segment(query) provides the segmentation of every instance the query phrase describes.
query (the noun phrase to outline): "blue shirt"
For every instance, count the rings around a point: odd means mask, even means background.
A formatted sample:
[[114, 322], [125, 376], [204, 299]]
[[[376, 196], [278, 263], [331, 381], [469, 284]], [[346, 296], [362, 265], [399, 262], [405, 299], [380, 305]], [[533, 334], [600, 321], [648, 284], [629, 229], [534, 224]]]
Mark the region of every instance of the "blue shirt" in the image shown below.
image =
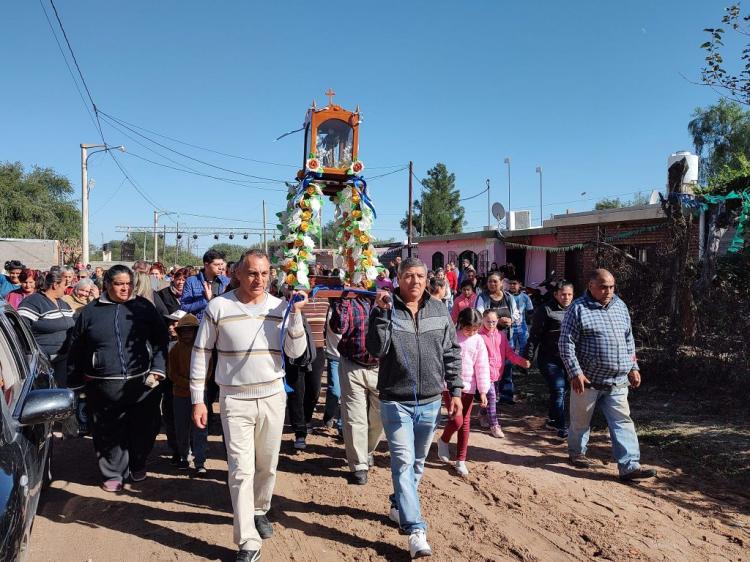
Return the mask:
[[11, 283], [6, 275], [0, 274], [0, 298], [4, 298], [7, 294], [21, 287], [19, 285]]
[[534, 308], [531, 299], [527, 293], [523, 291], [516, 295], [511, 294], [516, 304], [516, 307], [520, 315], [520, 320], [518, 324], [514, 324], [513, 328], [514, 332], [519, 332], [523, 334], [528, 334], [528, 328], [526, 318], [528, 314], [532, 312]]
[[575, 300], [568, 309], [562, 322], [559, 343], [560, 356], [569, 378], [584, 374], [592, 384], [624, 386], [627, 382], [627, 376], [633, 370], [639, 370], [637, 362], [629, 312], [623, 301], [615, 294], [609, 304], [605, 306], [595, 300], [588, 291], [584, 295]]

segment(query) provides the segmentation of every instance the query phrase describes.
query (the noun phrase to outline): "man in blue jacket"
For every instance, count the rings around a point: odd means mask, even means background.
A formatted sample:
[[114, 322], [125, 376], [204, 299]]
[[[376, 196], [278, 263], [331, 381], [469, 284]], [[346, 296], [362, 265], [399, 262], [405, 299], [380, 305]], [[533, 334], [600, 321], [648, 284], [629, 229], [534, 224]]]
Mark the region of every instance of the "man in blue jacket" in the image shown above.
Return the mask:
[[225, 254], [215, 250], [208, 250], [203, 257], [204, 268], [195, 276], [190, 277], [186, 280], [180, 302], [180, 307], [183, 311], [194, 314], [201, 321], [205, 309], [211, 299], [225, 292], [229, 283], [229, 278], [223, 275], [225, 267]]
[[591, 275], [587, 292], [573, 302], [567, 310], [562, 323], [559, 342], [559, 352], [573, 391], [570, 397], [570, 424], [568, 438], [568, 446], [571, 465], [590, 468], [594, 463], [585, 456], [590, 432], [590, 421], [596, 405], [600, 406], [609, 426], [614, 457], [617, 461], [620, 479], [625, 481], [655, 477], [656, 471], [641, 467], [639, 444], [634, 424], [631, 418], [628, 400], [628, 387], [639, 388], [641, 380], [629, 313], [626, 305], [615, 293], [615, 278], [606, 269], [597, 269]]

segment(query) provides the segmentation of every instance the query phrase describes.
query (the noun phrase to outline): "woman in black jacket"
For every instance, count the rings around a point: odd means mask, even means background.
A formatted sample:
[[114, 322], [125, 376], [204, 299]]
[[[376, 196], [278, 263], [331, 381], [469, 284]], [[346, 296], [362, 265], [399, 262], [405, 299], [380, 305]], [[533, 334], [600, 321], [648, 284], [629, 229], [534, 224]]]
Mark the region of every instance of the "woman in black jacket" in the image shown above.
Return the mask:
[[168, 337], [164, 322], [154, 307], [146, 298], [133, 296], [133, 272], [125, 266], [118, 265], [109, 269], [104, 277], [104, 294], [81, 311], [72, 333], [68, 372], [69, 386], [85, 386], [95, 449], [104, 481], [103, 490], [112, 492], [121, 491], [124, 480], [129, 476], [134, 483], [146, 479], [145, 464], [159, 430], [160, 421], [159, 402], [160, 393], [153, 389], [165, 378]]
[[561, 323], [567, 309], [573, 300], [574, 293], [573, 284], [561, 279], [556, 285], [552, 296], [541, 306], [537, 307], [533, 319], [525, 355], [527, 359], [532, 360], [535, 352], [537, 356], [536, 362], [549, 387], [549, 412], [546, 426], [557, 431], [558, 437], [567, 438], [567, 416], [569, 389], [568, 379], [559, 354], [558, 344]]
[[154, 304], [159, 312], [163, 316], [168, 316], [180, 308], [180, 301], [187, 276], [188, 268], [181, 268], [172, 274], [172, 280], [169, 286], [154, 292]]

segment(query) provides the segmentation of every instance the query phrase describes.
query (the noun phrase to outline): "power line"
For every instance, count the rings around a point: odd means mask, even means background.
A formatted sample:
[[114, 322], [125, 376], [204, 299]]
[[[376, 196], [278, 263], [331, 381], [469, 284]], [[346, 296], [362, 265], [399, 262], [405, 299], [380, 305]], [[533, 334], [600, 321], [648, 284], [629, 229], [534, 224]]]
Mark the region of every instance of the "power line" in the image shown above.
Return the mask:
[[[172, 148], [164, 144], [154, 140], [132, 128], [103, 111], [98, 112], [107, 119], [111, 123], [113, 121], [142, 138], [164, 149], [179, 155], [186, 159], [191, 160], [216, 169], [243, 176], [261, 180], [265, 180], [278, 183], [285, 183], [285, 180], [264, 177], [251, 174], [216, 165], [206, 161], [196, 158]], [[154, 150], [150, 148], [148, 150]]]
[[257, 184], [268, 185], [268, 181], [257, 181], [241, 180], [216, 176], [173, 166], [155, 161], [128, 150], [125, 154], [155, 165], [196, 176], [203, 177], [220, 181], [239, 187], [268, 191], [285, 192], [286, 190], [277, 188], [265, 187], [260, 187], [248, 184]]
[[467, 201], [478, 197], [486, 193], [489, 189], [489, 187], [488, 187], [483, 190], [475, 195], [459, 199], [459, 202], [463, 201]]
[[[262, 188], [245, 185], [252, 183], [267, 184], [268, 182], [264, 180], [255, 181], [221, 177], [203, 173], [167, 156], [162, 154], [158, 151], [149, 147], [137, 139], [121, 129], [105, 117], [105, 122], [119, 132], [137, 144], [156, 154], [162, 158], [179, 166], [179, 168], [174, 166], [155, 161], [128, 150], [125, 154], [145, 161], [155, 165], [186, 173], [217, 180], [254, 189], [262, 189]], [[267, 188], [267, 190], [280, 191], [285, 191], [281, 189]]]
[[[53, 0], [49, 0], [55, 14], [55, 16], [68, 48], [70, 55], [73, 60], [82, 84], [85, 90], [93, 110], [94, 118], [92, 122], [95, 120], [94, 124], [104, 145], [107, 145], [99, 117], [99, 113], [74, 52], [56, 7]], [[115, 156], [111, 150], [105, 151], [112, 159], [123, 175], [130, 184], [143, 199], [156, 209], [159, 208], [138, 186], [124, 167]], [[90, 110], [84, 100], [76, 81], [74, 80], [80, 96], [90, 115]], [[67, 66], [72, 75], [67, 59], [63, 54]], [[52, 30], [56, 40], [58, 39]], [[58, 46], [62, 49], [58, 41]]]
[[404, 166], [400, 168], [399, 169], [371, 177], [367, 179], [368, 182], [397, 173], [405, 170], [409, 167], [408, 166]]
[[80, 87], [66, 56], [53, 25], [50, 19], [47, 11], [44, 5], [43, 0], [39, 0], [39, 3], [43, 11], [51, 32], [67, 68], [74, 85], [91, 121], [95, 128], [97, 128], [97, 124], [93, 114], [89, 106], [84, 97]]
[[228, 153], [186, 142], [167, 135], [162, 134], [139, 125], [134, 124], [117, 117], [111, 116], [102, 112], [102, 114], [121, 123], [147, 132], [162, 138], [187, 146], [231, 158], [239, 159], [252, 162], [277, 166], [294, 168], [298, 168], [298, 166], [293, 164], [287, 164], [261, 160]]
[[97, 108], [94, 102], [89, 88], [84, 77], [63, 25], [57, 9], [54, 3], [54, 0], [49, 0], [69, 51], [74, 63], [83, 86], [94, 111], [94, 115], [96, 119], [96, 124], [101, 136], [103, 144], [107, 144], [105, 140], [100, 121]]

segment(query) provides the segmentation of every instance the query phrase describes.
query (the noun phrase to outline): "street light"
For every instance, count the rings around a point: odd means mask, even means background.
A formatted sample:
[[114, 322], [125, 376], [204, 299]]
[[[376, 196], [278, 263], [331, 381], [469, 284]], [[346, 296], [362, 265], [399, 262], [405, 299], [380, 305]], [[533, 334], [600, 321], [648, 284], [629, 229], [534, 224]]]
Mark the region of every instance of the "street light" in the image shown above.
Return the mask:
[[[89, 262], [89, 235], [88, 231], [89, 227], [89, 211], [88, 206], [90, 189], [87, 176], [87, 162], [89, 157], [95, 153], [113, 150], [119, 150], [125, 153], [125, 147], [121, 145], [115, 147], [111, 147], [107, 145], [84, 144], [80, 144], [81, 152], [82, 193], [81, 209], [82, 215], [81, 237], [82, 251], [82, 256], [81, 260], [85, 267]], [[95, 150], [89, 153], [87, 150], [97, 148], [101, 150]]]
[[504, 162], [508, 167], [508, 205], [506, 219], [507, 224], [506, 225], [507, 228], [510, 229], [510, 223], [511, 201], [511, 157], [505, 157]]
[[539, 175], [539, 184], [540, 206], [540, 226], [543, 226], [543, 171], [541, 166], [537, 166], [536, 171]]

